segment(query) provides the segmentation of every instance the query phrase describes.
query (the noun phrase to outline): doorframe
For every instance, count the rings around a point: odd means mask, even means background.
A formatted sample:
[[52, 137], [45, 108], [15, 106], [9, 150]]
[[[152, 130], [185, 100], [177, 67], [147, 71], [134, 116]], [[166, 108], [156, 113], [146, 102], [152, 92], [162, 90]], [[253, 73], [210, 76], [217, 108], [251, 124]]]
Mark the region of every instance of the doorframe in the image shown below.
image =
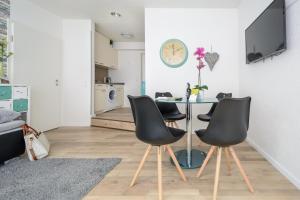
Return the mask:
[[142, 95], [146, 95], [146, 88], [145, 73], [145, 52], [142, 52], [141, 55], [141, 75], [140, 79], [141, 77], [140, 94]]

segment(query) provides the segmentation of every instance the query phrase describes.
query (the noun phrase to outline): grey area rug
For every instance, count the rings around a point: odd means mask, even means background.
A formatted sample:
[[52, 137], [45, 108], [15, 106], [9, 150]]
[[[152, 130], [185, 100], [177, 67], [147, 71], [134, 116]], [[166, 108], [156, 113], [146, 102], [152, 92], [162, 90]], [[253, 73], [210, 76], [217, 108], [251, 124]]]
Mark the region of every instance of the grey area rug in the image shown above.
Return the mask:
[[98, 183], [103, 179], [105, 175], [111, 171], [116, 165], [120, 163], [121, 159], [115, 158], [93, 159], [43, 159], [35, 162], [31, 162], [24, 158], [17, 158], [8, 162], [4, 165], [0, 167], [0, 199], [5, 200], [79, 200], [93, 188]]

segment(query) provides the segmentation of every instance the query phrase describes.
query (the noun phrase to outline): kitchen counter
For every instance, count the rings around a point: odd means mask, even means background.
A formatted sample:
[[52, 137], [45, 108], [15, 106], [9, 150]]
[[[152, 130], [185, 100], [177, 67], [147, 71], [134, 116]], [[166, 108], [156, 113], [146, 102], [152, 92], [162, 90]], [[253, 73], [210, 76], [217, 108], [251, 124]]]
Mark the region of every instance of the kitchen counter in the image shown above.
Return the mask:
[[115, 82], [111, 83], [94, 83], [97, 85], [125, 85], [125, 83], [119, 82]]

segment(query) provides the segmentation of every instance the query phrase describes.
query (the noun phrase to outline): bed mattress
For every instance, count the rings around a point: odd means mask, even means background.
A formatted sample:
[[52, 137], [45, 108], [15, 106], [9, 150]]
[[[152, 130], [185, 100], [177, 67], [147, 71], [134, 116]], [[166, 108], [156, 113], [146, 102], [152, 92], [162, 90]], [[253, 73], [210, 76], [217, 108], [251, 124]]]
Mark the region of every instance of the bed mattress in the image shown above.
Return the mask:
[[21, 129], [21, 126], [25, 124], [26, 123], [22, 120], [15, 120], [13, 121], [0, 124], [0, 135], [6, 134], [7, 133], [16, 131]]

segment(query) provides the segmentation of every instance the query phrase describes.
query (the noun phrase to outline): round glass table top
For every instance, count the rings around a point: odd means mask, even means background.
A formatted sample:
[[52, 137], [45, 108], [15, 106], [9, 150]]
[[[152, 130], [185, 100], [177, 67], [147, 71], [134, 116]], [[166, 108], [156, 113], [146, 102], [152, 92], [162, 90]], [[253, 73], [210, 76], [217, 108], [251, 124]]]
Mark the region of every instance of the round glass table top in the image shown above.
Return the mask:
[[[160, 97], [155, 99], [156, 102], [173, 103], [177, 103], [181, 104], [179, 103], [185, 104], [187, 103], [186, 98], [183, 98], [179, 99], [181, 98], [169, 97]], [[215, 103], [219, 102], [217, 98], [203, 98], [199, 99], [194, 99], [196, 100], [193, 99], [189, 100], [189, 103], [194, 104], [198, 104], [211, 103]]]

